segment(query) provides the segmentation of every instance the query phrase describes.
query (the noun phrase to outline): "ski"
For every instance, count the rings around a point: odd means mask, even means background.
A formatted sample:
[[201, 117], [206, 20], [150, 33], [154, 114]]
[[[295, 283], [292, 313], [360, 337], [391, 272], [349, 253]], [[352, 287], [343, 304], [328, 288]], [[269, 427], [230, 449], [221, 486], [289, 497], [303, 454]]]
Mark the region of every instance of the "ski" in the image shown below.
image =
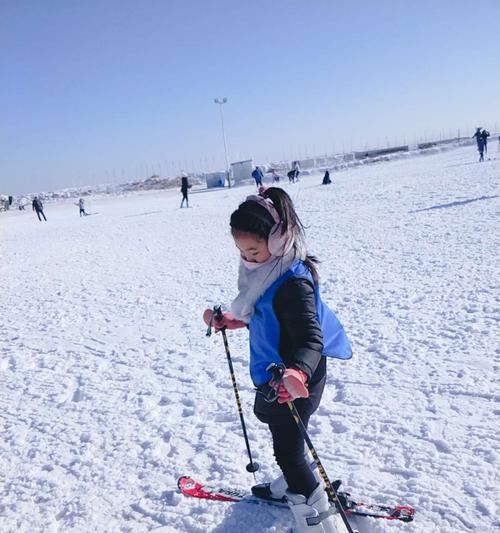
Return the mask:
[[[222, 502], [243, 503], [262, 505], [270, 505], [282, 507], [287, 507], [286, 501], [282, 500], [266, 500], [258, 498], [249, 492], [238, 488], [205, 485], [196, 481], [192, 478], [188, 476], [183, 476], [178, 479], [178, 487], [181, 492], [185, 496]], [[374, 504], [370, 504], [354, 501], [348, 492], [338, 492], [338, 496], [347, 515], [368, 517], [391, 520], [398, 520], [404, 522], [411, 522], [414, 517], [414, 511], [413, 507], [405, 505], [397, 505], [393, 506]]]

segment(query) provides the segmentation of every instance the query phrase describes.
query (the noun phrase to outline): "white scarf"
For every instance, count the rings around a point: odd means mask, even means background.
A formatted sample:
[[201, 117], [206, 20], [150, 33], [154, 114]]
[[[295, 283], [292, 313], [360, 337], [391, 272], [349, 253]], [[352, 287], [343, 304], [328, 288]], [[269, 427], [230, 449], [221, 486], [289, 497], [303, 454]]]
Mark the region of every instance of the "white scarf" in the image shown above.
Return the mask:
[[253, 263], [246, 261], [241, 257], [240, 261], [238, 283], [238, 294], [231, 304], [231, 311], [238, 319], [243, 321], [248, 324], [254, 312], [255, 303], [274, 282], [290, 268], [297, 259], [302, 260], [306, 259], [306, 249], [301, 239], [296, 239], [296, 252], [293, 248], [283, 256], [272, 256], [266, 261], [262, 263]]

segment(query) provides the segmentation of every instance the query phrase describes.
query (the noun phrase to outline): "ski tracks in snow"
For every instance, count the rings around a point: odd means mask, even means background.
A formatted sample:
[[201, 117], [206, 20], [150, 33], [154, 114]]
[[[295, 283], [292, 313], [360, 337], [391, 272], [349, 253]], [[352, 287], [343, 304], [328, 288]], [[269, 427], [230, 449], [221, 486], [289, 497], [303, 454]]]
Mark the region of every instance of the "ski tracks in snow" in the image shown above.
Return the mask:
[[[244, 469], [248, 462], [222, 340], [218, 334], [207, 339], [201, 317], [204, 307], [231, 302], [236, 290], [237, 256], [228, 232], [229, 214], [253, 187], [200, 193], [197, 209], [178, 210], [178, 193], [168, 192], [95, 200], [100, 216], [78, 219], [71, 204], [47, 205], [48, 224], [39, 225], [26, 213], [3, 213], [5, 261], [2, 265], [0, 411], [1, 532], [145, 532], [164, 525], [174, 532], [283, 532], [291, 525], [287, 510], [250, 508], [183, 499], [174, 488], [177, 476], [188, 473], [208, 481], [248, 487], [255, 480]], [[321, 259], [320, 273], [324, 298], [336, 310], [353, 343], [354, 357], [350, 362], [329, 361], [328, 385], [319, 411], [310, 421], [310, 434], [331, 478], [341, 478], [353, 496], [375, 501], [409, 503], [418, 509], [414, 524], [402, 524], [358, 519], [356, 526], [363, 532], [402, 531], [436, 533], [491, 531], [499, 525], [495, 516], [495, 473], [498, 468], [498, 446], [495, 436], [499, 394], [493, 378], [498, 371], [498, 247], [497, 226], [499, 169], [494, 161], [482, 165], [448, 166], [456, 155], [469, 155], [465, 150], [353, 169], [333, 176], [332, 187], [312, 187], [321, 177], [306, 177], [296, 185], [282, 184], [291, 194], [306, 226], [309, 249]], [[277, 474], [267, 428], [252, 416], [253, 389], [248, 376], [247, 332], [231, 331], [228, 336], [252, 451], [261, 468], [256, 476], [259, 483]]]

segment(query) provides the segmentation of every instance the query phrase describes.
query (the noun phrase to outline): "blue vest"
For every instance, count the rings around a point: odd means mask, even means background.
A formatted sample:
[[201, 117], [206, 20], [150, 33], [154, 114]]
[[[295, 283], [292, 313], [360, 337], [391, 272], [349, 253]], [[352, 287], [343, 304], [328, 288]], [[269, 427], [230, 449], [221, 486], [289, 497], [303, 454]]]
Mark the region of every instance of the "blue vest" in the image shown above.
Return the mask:
[[[249, 324], [250, 360], [250, 373], [253, 382], [257, 387], [272, 380], [272, 375], [265, 370], [272, 363], [283, 363], [279, 353], [280, 325], [273, 308], [273, 300], [277, 290], [288, 279], [292, 277], [305, 278], [312, 282], [312, 275], [302, 261], [296, 261], [291, 268], [275, 281], [256, 302], [254, 312]], [[342, 326], [336, 316], [320, 298], [318, 286], [314, 288], [317, 317], [323, 336], [323, 350], [322, 355], [341, 359], [348, 359], [352, 357], [352, 349]]]

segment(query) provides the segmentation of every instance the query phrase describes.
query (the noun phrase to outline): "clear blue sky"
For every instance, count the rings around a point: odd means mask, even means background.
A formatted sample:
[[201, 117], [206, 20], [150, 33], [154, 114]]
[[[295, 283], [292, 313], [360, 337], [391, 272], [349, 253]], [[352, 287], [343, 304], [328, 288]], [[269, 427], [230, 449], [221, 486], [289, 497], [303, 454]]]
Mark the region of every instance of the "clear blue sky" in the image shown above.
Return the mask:
[[474, 126], [500, 126], [500, 2], [496, 0], [373, 0], [355, 1], [333, 0], [0, 0], [0, 116], [0, 193], [34, 192], [63, 187], [145, 177], [154, 172], [172, 174], [184, 170], [215, 170], [225, 165], [218, 106], [213, 103], [214, 96], [226, 96], [225, 119], [231, 161], [252, 157], [261, 162], [393, 142], [454, 132], [459, 128], [472, 136]]

